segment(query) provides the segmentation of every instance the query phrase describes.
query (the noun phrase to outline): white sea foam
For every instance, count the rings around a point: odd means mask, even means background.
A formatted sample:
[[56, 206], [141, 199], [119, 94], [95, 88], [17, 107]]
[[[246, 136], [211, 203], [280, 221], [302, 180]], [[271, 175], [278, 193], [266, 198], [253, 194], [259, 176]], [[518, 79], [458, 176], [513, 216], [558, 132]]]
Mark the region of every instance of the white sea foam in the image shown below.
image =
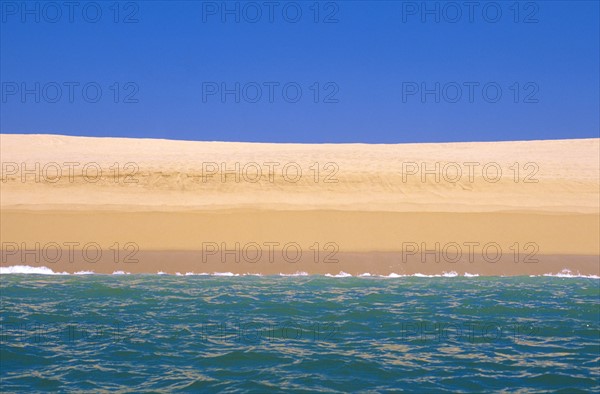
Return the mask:
[[78, 271], [73, 274], [75, 275], [92, 275], [96, 273], [93, 271]]
[[327, 277], [332, 277], [339, 278], [348, 277], [352, 277], [352, 275], [343, 271], [340, 271], [339, 274], [336, 274], [334, 275], [328, 273], [324, 275]]
[[[16, 266], [0, 267], [0, 274], [27, 274], [50, 275], [71, 275], [66, 272], [55, 272], [51, 269], [45, 266], [39, 267], [34, 267], [23, 265], [14, 265]], [[444, 277], [456, 277], [461, 276], [455, 271], [451, 271], [440, 274], [429, 275], [420, 273], [409, 275], [391, 273], [388, 275], [374, 275], [370, 273], [364, 273], [357, 276], [361, 277], [395, 278], [408, 277], [421, 277], [425, 278]], [[584, 275], [578, 272], [574, 273], [566, 268], [557, 273], [548, 273], [541, 275], [529, 275], [529, 277], [542, 277], [577, 278], [600, 279], [599, 275]], [[181, 273], [176, 271], [175, 276], [219, 276], [226, 277], [249, 276], [258, 276], [262, 278], [263, 274], [255, 273], [235, 274], [231, 272], [197, 273], [191, 272]], [[352, 275], [343, 271], [337, 274], [325, 274], [326, 277], [341, 278], [348, 277], [352, 277]], [[306, 272], [299, 272], [288, 274], [280, 273], [279, 276], [287, 277], [306, 276], [310, 275]], [[93, 271], [84, 270], [75, 272], [74, 275], [92, 275], [97, 274]], [[114, 275], [128, 275], [131, 273], [120, 270], [112, 273]], [[479, 274], [473, 274], [465, 272], [463, 277], [479, 277]], [[171, 275], [159, 270], [156, 275]]]
[[388, 274], [390, 275], [385, 276], [381, 276], [379, 277], [388, 278], [396, 278], [405, 277], [408, 275], [403, 275], [397, 274], [392, 272], [392, 273]]
[[[410, 275], [391, 273], [388, 275], [381, 275], [377, 277], [384, 278], [392, 278], [415, 277], [432, 278], [447, 277], [459, 277], [460, 275], [455, 271], [451, 271], [449, 272], [444, 272], [440, 275], [441, 274], [426, 275], [428, 274], [417, 273]], [[480, 274], [475, 274], [465, 273], [463, 277], [478, 277]]]
[[216, 276], [227, 276], [225, 277], [239, 276], [239, 274], [235, 274], [231, 272], [215, 272], [211, 275]]
[[[418, 277], [434, 278], [445, 277], [457, 277], [459, 276], [457, 272], [455, 271], [452, 271], [448, 272], [444, 272], [440, 275], [441, 274], [426, 275], [428, 274], [416, 273], [411, 276]], [[465, 274], [465, 276], [479, 276], [476, 274]]]
[[452, 271], [448, 272], [443, 272], [442, 276], [445, 277], [457, 277], [458, 275], [459, 274], [455, 271]]
[[[173, 275], [178, 276], [225, 276], [229, 277], [234, 276], [258, 276], [262, 278], [263, 274], [257, 273], [252, 273], [236, 274], [229, 272], [218, 272], [212, 273], [202, 272], [198, 273], [194, 272], [186, 272], [185, 274], [179, 273], [181, 272], [177, 272]], [[158, 271], [157, 275], [172, 275], [162, 271]]]
[[568, 269], [564, 269], [560, 272], [555, 274], [551, 273], [542, 274], [544, 275], [542, 276], [549, 277], [570, 278], [585, 278], [596, 279], [600, 279], [600, 276], [594, 275], [583, 275], [578, 272], [576, 274], [571, 271]]
[[308, 276], [309, 274], [305, 272], [300, 272], [299, 270], [298, 272], [290, 274], [286, 274], [280, 273], [279, 276], [289, 277], [304, 276]]
[[34, 267], [22, 265], [15, 265], [17, 266], [0, 267], [0, 274], [29, 274], [52, 275], [70, 275], [65, 272], [55, 272], [51, 269], [45, 266], [39, 267]]

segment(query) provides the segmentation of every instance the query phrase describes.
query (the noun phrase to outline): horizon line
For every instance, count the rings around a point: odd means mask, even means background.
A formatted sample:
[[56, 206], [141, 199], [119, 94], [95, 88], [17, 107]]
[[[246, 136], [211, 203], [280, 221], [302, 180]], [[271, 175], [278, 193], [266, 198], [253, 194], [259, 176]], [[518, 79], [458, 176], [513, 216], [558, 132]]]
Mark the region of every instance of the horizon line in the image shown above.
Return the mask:
[[216, 143], [228, 143], [259, 144], [275, 144], [314, 145], [340, 145], [344, 144], [349, 145], [387, 145], [430, 144], [450, 144], [473, 143], [495, 143], [528, 142], [558, 141], [579, 140], [593, 140], [600, 139], [600, 135], [593, 137], [567, 138], [531, 139], [515, 140], [472, 140], [450, 141], [438, 141], [384, 142], [364, 142], [360, 141], [344, 142], [302, 142], [288, 141], [284, 142], [268, 141], [247, 141], [215, 140], [197, 140], [173, 138], [153, 137], [109, 136], [111, 135], [100, 136], [80, 135], [45, 133], [29, 133], [7, 132], [0, 132], [0, 135], [37, 136], [45, 136], [66, 137], [79, 138], [120, 139], [143, 140], [171, 141], [178, 142], [193, 142]]

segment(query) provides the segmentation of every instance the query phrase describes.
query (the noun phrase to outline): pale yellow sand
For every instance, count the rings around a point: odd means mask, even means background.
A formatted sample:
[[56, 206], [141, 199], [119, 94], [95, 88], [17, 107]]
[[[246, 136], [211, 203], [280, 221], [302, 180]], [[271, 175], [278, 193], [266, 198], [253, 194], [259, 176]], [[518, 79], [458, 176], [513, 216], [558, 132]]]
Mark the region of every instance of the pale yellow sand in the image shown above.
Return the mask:
[[[2, 178], [0, 186], [2, 265], [48, 266], [56, 271], [135, 272], [250, 272], [271, 273], [303, 271], [310, 273], [437, 273], [451, 271], [496, 275], [542, 274], [566, 269], [583, 274], [600, 275], [600, 139], [517, 142], [377, 145], [355, 144], [326, 144], [316, 145], [189, 142], [143, 139], [88, 138], [47, 135], [0, 135]], [[101, 249], [103, 256], [93, 263], [79, 251], [84, 246]], [[234, 170], [239, 162], [238, 180], [232, 171], [223, 180], [218, 167]], [[57, 244], [64, 253], [53, 262]], [[461, 179], [454, 182], [457, 167], [463, 171]], [[292, 262], [296, 250], [302, 250], [297, 262]], [[439, 253], [423, 253], [423, 249], [440, 249]], [[421, 168], [434, 171], [422, 178]], [[302, 176], [296, 181], [296, 168], [302, 169]], [[124, 264], [127, 255], [138, 262]], [[454, 261], [458, 245], [463, 253]], [[258, 245], [262, 257], [254, 259]], [[98, 166], [103, 173], [95, 181]], [[493, 262], [497, 250], [503, 253]], [[257, 166], [263, 171], [257, 179]], [[503, 172], [496, 180], [497, 168]]]

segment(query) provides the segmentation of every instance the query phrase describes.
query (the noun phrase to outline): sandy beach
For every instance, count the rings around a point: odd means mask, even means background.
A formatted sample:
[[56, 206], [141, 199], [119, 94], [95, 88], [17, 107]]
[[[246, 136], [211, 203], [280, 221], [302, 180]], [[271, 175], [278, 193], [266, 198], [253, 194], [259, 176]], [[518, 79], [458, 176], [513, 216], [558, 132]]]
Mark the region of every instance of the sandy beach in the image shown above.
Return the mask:
[[207, 273], [218, 272], [272, 274], [278, 273], [403, 275], [420, 274], [539, 275], [569, 270], [573, 274], [600, 275], [600, 139], [507, 142], [375, 145], [361, 144], [290, 144], [234, 143], [2, 134], [0, 140], [2, 168], [1, 211], [2, 267], [21, 265], [50, 268], [56, 272]]

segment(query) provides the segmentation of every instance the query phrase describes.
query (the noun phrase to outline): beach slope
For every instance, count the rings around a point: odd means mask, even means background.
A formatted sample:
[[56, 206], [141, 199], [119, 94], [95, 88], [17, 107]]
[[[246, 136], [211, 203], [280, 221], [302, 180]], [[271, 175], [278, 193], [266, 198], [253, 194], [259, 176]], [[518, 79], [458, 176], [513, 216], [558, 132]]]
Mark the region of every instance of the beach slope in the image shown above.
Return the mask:
[[2, 175], [0, 190], [2, 267], [18, 266], [47, 267], [56, 272], [206, 273], [307, 274], [440, 275], [446, 273], [490, 275], [537, 275], [564, 272], [585, 275], [600, 275], [600, 139], [426, 144], [291, 144], [202, 142], [143, 139], [73, 137], [53, 135], [0, 135], [0, 140]]

